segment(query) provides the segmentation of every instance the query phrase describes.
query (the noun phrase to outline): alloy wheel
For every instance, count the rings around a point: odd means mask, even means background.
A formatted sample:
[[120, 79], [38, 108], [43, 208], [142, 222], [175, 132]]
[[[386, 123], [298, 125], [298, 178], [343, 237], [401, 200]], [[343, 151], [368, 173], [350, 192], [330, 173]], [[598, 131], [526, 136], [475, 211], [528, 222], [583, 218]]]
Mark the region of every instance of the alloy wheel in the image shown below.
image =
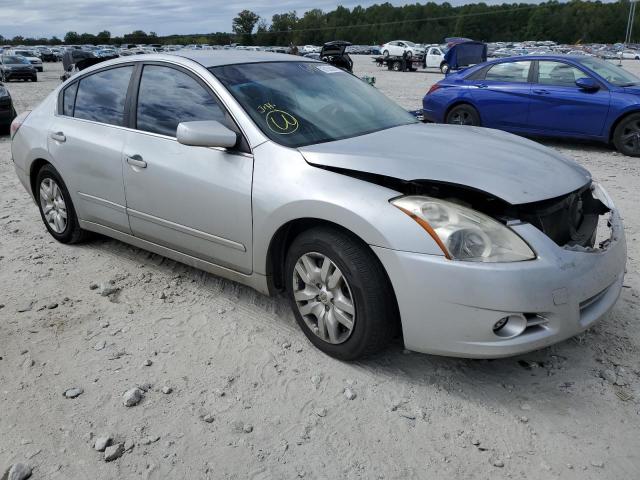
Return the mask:
[[328, 256], [315, 252], [311, 252], [303, 255], [297, 260], [293, 274], [293, 293], [297, 307], [305, 323], [314, 334], [324, 341], [333, 344], [339, 344], [345, 342], [351, 335], [354, 328], [356, 312], [350, 287], [346, 279], [338, 267]]
[[456, 110], [458, 111], [453, 112], [449, 120], [449, 124], [466, 125], [474, 125], [473, 119], [471, 115], [468, 111], [460, 110]]
[[622, 133], [620, 137], [620, 144], [625, 147], [630, 151], [635, 154], [640, 154], [640, 119], [635, 121], [631, 122], [624, 126]]
[[40, 185], [40, 203], [44, 217], [51, 230], [58, 234], [62, 234], [65, 230], [67, 226], [67, 210], [65, 201], [61, 190], [56, 181], [49, 177], [43, 179]]

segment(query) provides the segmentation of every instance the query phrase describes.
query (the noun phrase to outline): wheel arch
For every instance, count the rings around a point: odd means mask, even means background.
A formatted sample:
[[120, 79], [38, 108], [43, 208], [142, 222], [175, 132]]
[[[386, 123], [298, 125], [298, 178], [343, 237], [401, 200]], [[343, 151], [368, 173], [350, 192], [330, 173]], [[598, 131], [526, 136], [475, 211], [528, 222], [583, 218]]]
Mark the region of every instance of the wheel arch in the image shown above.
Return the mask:
[[[284, 268], [287, 252], [292, 243], [297, 236], [306, 231], [316, 227], [328, 227], [339, 231], [349, 236], [355, 240], [365, 248], [372, 252], [377, 259], [377, 257], [366, 241], [360, 236], [349, 229], [329, 220], [312, 217], [305, 217], [291, 220], [280, 226], [271, 237], [267, 250], [265, 271], [269, 280], [269, 289], [273, 292], [281, 292], [284, 288]], [[386, 270], [383, 266], [388, 281], [389, 279]]]
[[53, 165], [47, 160], [43, 158], [36, 158], [31, 164], [29, 168], [28, 174], [30, 189], [31, 187], [31, 192], [35, 200], [36, 190], [36, 186], [35, 184], [38, 173], [45, 165]]
[[467, 98], [461, 98], [455, 100], [449, 105], [447, 107], [444, 113], [443, 122], [446, 123], [446, 120], [451, 110], [456, 107], [462, 105], [467, 105], [473, 108], [477, 113], [480, 120], [480, 126], [482, 126], [483, 121], [482, 116], [480, 112], [476, 106]]
[[640, 114], [640, 108], [633, 108], [635, 109], [628, 110], [623, 112], [614, 120], [609, 128], [607, 139], [609, 143], [613, 143], [613, 138], [615, 131], [618, 126], [624, 119], [633, 114]]
[[279, 227], [270, 240], [266, 258], [266, 267], [268, 288], [271, 295], [283, 292], [285, 288], [285, 266], [287, 251], [295, 239], [304, 232], [317, 227], [327, 227], [337, 230], [350, 237], [370, 252], [381, 268], [391, 297], [392, 307], [396, 312], [394, 318], [396, 333], [402, 333], [400, 311], [394, 287], [388, 272], [383, 263], [373, 249], [369, 246], [365, 240], [351, 230], [331, 221], [319, 218], [307, 217], [291, 220]]

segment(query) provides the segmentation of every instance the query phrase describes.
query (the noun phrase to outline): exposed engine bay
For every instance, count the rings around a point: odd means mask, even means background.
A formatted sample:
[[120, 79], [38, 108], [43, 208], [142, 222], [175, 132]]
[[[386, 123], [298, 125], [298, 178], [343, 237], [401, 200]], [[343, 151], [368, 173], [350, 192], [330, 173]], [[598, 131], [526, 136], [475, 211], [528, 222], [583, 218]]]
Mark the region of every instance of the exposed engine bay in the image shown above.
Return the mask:
[[427, 180], [406, 181], [370, 173], [327, 167], [320, 167], [357, 178], [396, 190], [405, 195], [425, 195], [454, 202], [484, 213], [507, 225], [521, 222], [531, 224], [544, 233], [558, 245], [576, 250], [591, 250], [605, 247], [611, 236], [610, 228], [596, 246], [599, 223], [609, 227], [608, 214], [612, 210], [593, 194], [594, 184], [590, 183], [575, 191], [563, 196], [532, 203], [513, 205], [487, 193], [470, 187]]

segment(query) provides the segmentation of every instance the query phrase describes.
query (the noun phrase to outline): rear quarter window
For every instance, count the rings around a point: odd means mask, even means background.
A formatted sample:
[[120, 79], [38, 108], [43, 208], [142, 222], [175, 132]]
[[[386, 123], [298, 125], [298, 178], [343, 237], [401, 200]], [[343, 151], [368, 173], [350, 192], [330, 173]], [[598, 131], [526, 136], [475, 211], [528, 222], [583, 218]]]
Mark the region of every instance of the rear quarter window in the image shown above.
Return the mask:
[[62, 114], [66, 116], [73, 116], [76, 95], [78, 88], [78, 82], [76, 82], [66, 88], [63, 92], [62, 105]]

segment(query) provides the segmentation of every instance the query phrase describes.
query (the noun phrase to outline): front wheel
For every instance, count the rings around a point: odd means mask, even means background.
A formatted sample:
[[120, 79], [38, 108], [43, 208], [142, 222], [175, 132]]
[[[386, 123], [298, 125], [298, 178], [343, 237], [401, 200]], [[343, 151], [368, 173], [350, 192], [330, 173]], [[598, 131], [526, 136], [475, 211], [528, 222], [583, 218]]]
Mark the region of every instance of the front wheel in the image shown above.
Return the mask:
[[636, 113], [628, 116], [621, 121], [616, 128], [613, 135], [613, 142], [617, 150], [627, 156], [640, 157], [640, 113]]
[[383, 52], [383, 56], [384, 58], [388, 58], [389, 56], [389, 52], [388, 50], [384, 50]]
[[397, 324], [398, 313], [392, 288], [380, 262], [367, 245], [348, 234], [337, 229], [325, 227], [317, 227], [302, 233], [294, 241], [288, 251], [285, 268], [287, 292], [298, 324], [310, 341], [323, 352], [341, 360], [354, 360], [378, 352], [384, 348], [390, 340]]
[[47, 164], [38, 172], [35, 185], [36, 189], [35, 194], [43, 222], [51, 235], [60, 242], [70, 244], [79, 242], [85, 238], [86, 232], [80, 228], [74, 207], [65, 184], [54, 166]]
[[441, 73], [445, 74], [445, 76], [448, 72], [450, 68], [448, 64], [444, 62], [440, 65], [440, 69]]
[[450, 124], [473, 126], [480, 126], [481, 124], [479, 115], [477, 111], [473, 106], [466, 104], [461, 104], [452, 108], [446, 116], [445, 123]]

